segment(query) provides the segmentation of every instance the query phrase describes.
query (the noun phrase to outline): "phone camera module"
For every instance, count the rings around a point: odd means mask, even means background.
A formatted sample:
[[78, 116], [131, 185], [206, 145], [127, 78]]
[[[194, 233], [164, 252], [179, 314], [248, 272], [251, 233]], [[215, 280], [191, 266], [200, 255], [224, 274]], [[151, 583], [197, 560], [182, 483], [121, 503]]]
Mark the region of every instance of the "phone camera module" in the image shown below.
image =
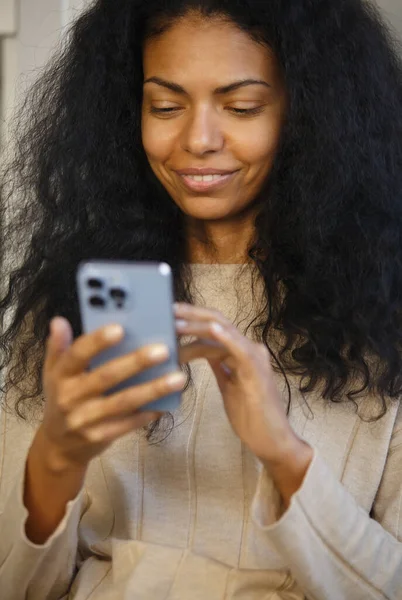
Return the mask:
[[102, 297], [98, 296], [91, 296], [89, 299], [89, 303], [92, 307], [99, 308], [104, 308], [106, 304], [105, 300]]
[[117, 301], [124, 301], [126, 297], [126, 293], [123, 289], [119, 288], [112, 288], [110, 291], [110, 293], [111, 297]]
[[96, 278], [90, 278], [88, 281], [88, 286], [93, 289], [100, 289], [103, 287], [103, 283], [100, 279]]
[[111, 297], [114, 301], [117, 308], [120, 309], [124, 308], [127, 296], [126, 292], [121, 288], [113, 288], [111, 289], [110, 290], [110, 295]]

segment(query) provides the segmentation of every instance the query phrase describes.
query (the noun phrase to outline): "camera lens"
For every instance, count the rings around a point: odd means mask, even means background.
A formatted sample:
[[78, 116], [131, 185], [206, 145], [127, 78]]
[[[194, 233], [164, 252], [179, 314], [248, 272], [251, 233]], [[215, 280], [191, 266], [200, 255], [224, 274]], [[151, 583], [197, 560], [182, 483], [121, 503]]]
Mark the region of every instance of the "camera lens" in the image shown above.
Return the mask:
[[105, 302], [105, 301], [102, 297], [98, 296], [91, 296], [89, 300], [90, 305], [94, 307], [104, 307], [106, 303]]
[[94, 289], [98, 289], [102, 288], [103, 284], [101, 280], [96, 278], [92, 278], [88, 280], [88, 285], [89, 287]]
[[119, 288], [113, 288], [110, 290], [110, 294], [112, 298], [119, 301], [123, 301], [126, 297], [126, 293], [123, 289]]

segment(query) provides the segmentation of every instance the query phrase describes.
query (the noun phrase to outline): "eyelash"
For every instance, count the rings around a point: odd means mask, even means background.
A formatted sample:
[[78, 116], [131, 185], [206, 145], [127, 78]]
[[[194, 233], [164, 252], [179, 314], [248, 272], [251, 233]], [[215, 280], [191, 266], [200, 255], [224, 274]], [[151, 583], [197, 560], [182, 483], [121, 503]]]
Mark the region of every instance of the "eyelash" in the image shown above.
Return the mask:
[[175, 108], [158, 108], [151, 106], [150, 109], [150, 113], [157, 114], [170, 114], [181, 109]]
[[263, 110], [264, 106], [259, 106], [254, 108], [246, 109], [238, 109], [232, 108], [231, 111], [240, 116], [247, 116], [259, 114]]
[[[263, 111], [263, 106], [247, 109], [230, 108], [231, 112], [238, 116], [250, 116], [258, 114]], [[150, 113], [154, 114], [165, 115], [173, 114], [181, 109], [175, 107], [167, 108], [159, 108], [151, 106], [150, 109]]]

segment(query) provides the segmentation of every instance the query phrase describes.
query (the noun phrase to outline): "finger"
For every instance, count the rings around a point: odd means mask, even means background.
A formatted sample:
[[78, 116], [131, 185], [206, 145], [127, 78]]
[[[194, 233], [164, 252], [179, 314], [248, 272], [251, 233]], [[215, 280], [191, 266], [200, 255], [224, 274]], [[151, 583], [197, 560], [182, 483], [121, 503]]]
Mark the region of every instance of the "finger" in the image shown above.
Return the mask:
[[50, 323], [50, 332], [46, 342], [46, 348], [44, 366], [44, 370], [47, 371], [51, 370], [55, 364], [56, 364], [60, 357], [72, 343], [73, 335], [70, 323], [65, 319], [61, 317], [55, 317]]
[[220, 344], [206, 340], [201, 341], [197, 340], [179, 349], [179, 359], [181, 364], [187, 364], [194, 360], [201, 358], [207, 359], [211, 367], [217, 376], [216, 370], [219, 366], [219, 374], [223, 376], [231, 376], [232, 372], [236, 369], [236, 362], [230, 355], [226, 349]]
[[[231, 334], [232, 338], [242, 344], [243, 341], [247, 343], [249, 342], [239, 331], [221, 312], [215, 310], [183, 303], [178, 303], [174, 305], [174, 309], [176, 318], [176, 323], [182, 324], [195, 322], [214, 323], [221, 326], [226, 331]], [[184, 328], [184, 335], [186, 331]]]
[[57, 366], [58, 376], [70, 376], [78, 374], [84, 371], [89, 365], [93, 358], [103, 351], [118, 344], [124, 338], [124, 329], [119, 325], [109, 325], [91, 333], [80, 336], [68, 349], [61, 357]]
[[179, 319], [176, 323], [176, 329], [179, 335], [190, 336], [194, 336], [202, 339], [216, 342], [224, 346], [228, 354], [236, 361], [245, 361], [250, 353], [250, 341], [238, 331], [231, 323], [226, 322], [223, 324], [213, 320], [193, 321]]
[[184, 303], [176, 303], [174, 306], [174, 312], [176, 319], [182, 319], [186, 321], [202, 321], [206, 322], [210, 321], [219, 323], [223, 326], [233, 326], [231, 322], [219, 311]]
[[187, 364], [194, 360], [202, 358], [209, 360], [224, 361], [229, 359], [229, 354], [225, 347], [216, 342], [208, 340], [196, 340], [196, 341], [180, 347], [178, 353], [179, 364]]
[[141, 385], [131, 387], [116, 393], [109, 397], [101, 397], [90, 400], [78, 406], [68, 417], [68, 426], [73, 431], [78, 431], [98, 423], [107, 421], [118, 418], [130, 416], [150, 403], [174, 392], [182, 391], [186, 383], [187, 379], [186, 375], [181, 372], [175, 372]]
[[86, 376], [85, 383], [85, 391], [80, 389], [80, 399], [90, 396], [96, 396], [101, 395], [118, 384], [158, 364], [164, 363], [169, 356], [169, 351], [168, 347], [162, 344], [153, 344], [140, 349], [118, 358], [112, 360], [92, 371]]
[[109, 444], [123, 436], [131, 432], [142, 428], [159, 419], [161, 415], [160, 413], [150, 412], [141, 412], [132, 416], [109, 422], [100, 424], [88, 430], [85, 434], [90, 441], [94, 443], [104, 443]]
[[233, 371], [229, 367], [227, 364], [220, 361], [211, 360], [209, 363], [219, 386], [222, 389], [224, 385], [228, 378], [231, 379], [233, 375]]

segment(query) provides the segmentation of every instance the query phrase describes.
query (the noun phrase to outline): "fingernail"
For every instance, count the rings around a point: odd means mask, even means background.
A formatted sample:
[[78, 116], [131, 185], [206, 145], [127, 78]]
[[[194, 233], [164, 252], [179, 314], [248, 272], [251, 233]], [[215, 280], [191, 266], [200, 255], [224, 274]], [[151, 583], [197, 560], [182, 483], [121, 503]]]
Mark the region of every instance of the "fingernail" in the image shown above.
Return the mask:
[[217, 333], [221, 333], [225, 330], [224, 329], [219, 323], [213, 323], [211, 326], [212, 330]]
[[115, 325], [111, 325], [107, 327], [104, 331], [104, 335], [106, 339], [112, 341], [116, 341], [121, 338], [124, 334], [124, 330], [122, 326], [117, 324]]
[[168, 358], [169, 354], [169, 348], [165, 345], [155, 345], [149, 349], [148, 355], [151, 360], [160, 360], [166, 358]]
[[187, 379], [187, 378], [184, 374], [180, 372], [175, 372], [177, 373], [172, 373], [171, 375], [167, 376], [167, 384], [172, 387], [182, 387], [185, 383]]
[[62, 321], [62, 318], [60, 317], [54, 317], [50, 322], [50, 333], [53, 334], [58, 330], [61, 325]]
[[177, 328], [184, 328], [188, 326], [188, 322], [184, 320], [178, 319], [177, 318], [176, 323]]
[[73, 340], [73, 335], [71, 327], [68, 320], [63, 317], [56, 316], [51, 320], [50, 327], [50, 335], [53, 339], [57, 339], [57, 346], [59, 350], [63, 350], [67, 348]]
[[56, 316], [52, 318], [50, 325], [53, 330], [54, 326], [55, 328], [59, 329], [60, 327], [65, 328], [69, 323], [67, 319], [63, 317], [59, 316]]
[[173, 305], [174, 309], [175, 312], [179, 312], [180, 313], [184, 311], [185, 313], [190, 306], [188, 303], [184, 303], [184, 302], [182, 303], [176, 303]]

